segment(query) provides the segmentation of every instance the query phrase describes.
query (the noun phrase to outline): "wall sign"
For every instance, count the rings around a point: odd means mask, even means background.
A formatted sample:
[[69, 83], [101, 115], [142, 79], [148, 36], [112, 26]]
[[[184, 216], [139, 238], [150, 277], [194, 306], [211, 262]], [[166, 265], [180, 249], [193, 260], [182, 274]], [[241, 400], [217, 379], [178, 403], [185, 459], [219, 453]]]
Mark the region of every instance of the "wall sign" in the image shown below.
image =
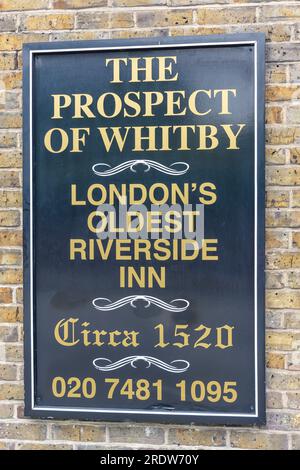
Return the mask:
[[41, 417], [226, 424], [258, 424], [264, 422], [264, 39], [261, 34], [120, 41], [101, 41], [25, 45], [24, 51], [24, 146], [25, 350], [26, 416]]

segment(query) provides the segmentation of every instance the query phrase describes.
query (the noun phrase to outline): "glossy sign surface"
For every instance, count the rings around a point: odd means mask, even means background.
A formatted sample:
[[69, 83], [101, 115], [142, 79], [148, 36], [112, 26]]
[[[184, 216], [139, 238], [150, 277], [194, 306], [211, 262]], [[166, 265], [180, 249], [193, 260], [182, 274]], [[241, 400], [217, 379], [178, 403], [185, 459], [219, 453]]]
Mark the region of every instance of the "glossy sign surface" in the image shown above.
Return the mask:
[[25, 317], [26, 415], [38, 417], [229, 424], [264, 423], [263, 225], [264, 150], [264, 39], [261, 34], [201, 38], [37, 44], [24, 47], [24, 140], [25, 166], [24, 179]]

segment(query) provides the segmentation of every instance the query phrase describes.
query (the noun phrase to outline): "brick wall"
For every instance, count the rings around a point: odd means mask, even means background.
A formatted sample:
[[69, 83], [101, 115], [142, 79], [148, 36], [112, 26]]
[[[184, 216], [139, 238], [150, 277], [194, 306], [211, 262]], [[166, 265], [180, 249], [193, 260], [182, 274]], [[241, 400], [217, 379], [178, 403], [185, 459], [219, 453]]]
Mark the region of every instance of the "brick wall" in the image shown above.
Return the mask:
[[[0, 0], [0, 449], [59, 448], [69, 449], [154, 448], [221, 448], [300, 449], [300, 166], [300, 1], [202, 0]], [[267, 37], [267, 87], [266, 132], [267, 194], [266, 198], [267, 248], [266, 260], [267, 278], [266, 312], [267, 332], [267, 395], [268, 417], [267, 426], [261, 430], [178, 426], [144, 425], [40, 421], [23, 418], [22, 309], [22, 251], [21, 174], [22, 160], [21, 75], [22, 55], [21, 50], [23, 42], [175, 35], [196, 35], [263, 30]]]

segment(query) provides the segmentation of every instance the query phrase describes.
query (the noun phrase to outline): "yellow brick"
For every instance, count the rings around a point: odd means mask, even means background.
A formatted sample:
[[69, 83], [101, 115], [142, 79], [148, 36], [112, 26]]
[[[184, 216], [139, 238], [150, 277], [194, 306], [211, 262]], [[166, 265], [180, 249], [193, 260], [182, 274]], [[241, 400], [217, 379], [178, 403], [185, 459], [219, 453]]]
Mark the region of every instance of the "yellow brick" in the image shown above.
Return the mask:
[[[0, 417], [1, 419], [5, 419], [12, 418], [14, 413], [14, 410], [13, 405], [7, 404], [0, 404]], [[1, 450], [1, 446], [0, 448]]]
[[[15, 111], [20, 109], [21, 103], [20, 91], [12, 92], [14, 91], [2, 90], [3, 83], [0, 90], [0, 109], [1, 123], [1, 127], [21, 127], [22, 123], [20, 119], [20, 125], [18, 126], [14, 124], [14, 121], [12, 121], [12, 125], [8, 124], [9, 125], [2, 125], [3, 120], [4, 118], [4, 122], [9, 122], [8, 119], [11, 119], [18, 114], [21, 118], [19, 111]], [[5, 116], [6, 112], [10, 114], [10, 116]], [[5, 111], [5, 113], [2, 112]]]
[[22, 405], [18, 405], [17, 408], [17, 417], [23, 419], [24, 417], [24, 406]]
[[0, 325], [0, 341], [5, 343], [6, 342], [14, 342], [18, 341], [18, 325], [16, 324], [10, 325], [4, 324], [6, 325]]
[[287, 81], [287, 66], [283, 64], [266, 64], [266, 82], [269, 83], [283, 83]]
[[26, 16], [22, 22], [22, 30], [26, 31], [47, 30], [51, 30], [72, 29], [74, 25], [74, 14], [50, 13], [52, 14], [34, 15]]
[[0, 3], [0, 11], [11, 11], [26, 10], [43, 9], [48, 7], [48, 0], [1, 0]]
[[21, 287], [16, 289], [16, 299], [17, 303], [22, 303], [23, 301], [23, 288]]
[[290, 26], [291, 25], [264, 25], [263, 27], [259, 27], [257, 28], [257, 32], [264, 32], [266, 35], [266, 39], [273, 42], [281, 42], [290, 41], [292, 36], [292, 30]]
[[22, 36], [21, 34], [7, 33], [1, 33], [0, 36], [0, 50], [5, 51], [14, 51], [22, 48]]
[[276, 248], [288, 248], [289, 246], [289, 236], [288, 232], [281, 231], [275, 230], [267, 230], [266, 233], [266, 247], [268, 250]]
[[110, 34], [111, 34], [111, 38], [117, 39], [124, 38], [133, 38], [156, 37], [167, 36], [168, 34], [168, 29], [147, 29], [143, 29], [129, 28], [131, 29], [112, 30]]
[[26, 450], [41, 451], [46, 451], [57, 450], [55, 451], [62, 450], [72, 450], [73, 448], [71, 444], [68, 445], [63, 443], [59, 444], [46, 444], [29, 442], [27, 443], [16, 443], [16, 445], [15, 450], [28, 451]]
[[9, 343], [5, 344], [5, 358], [7, 362], [23, 362], [24, 358], [23, 357], [23, 345], [20, 345], [12, 343]]
[[289, 409], [294, 409], [299, 410], [300, 406], [300, 393], [298, 392], [290, 392], [288, 393], [287, 394], [287, 404]]
[[289, 191], [268, 190], [266, 194], [266, 205], [268, 208], [275, 207], [279, 207], [277, 208], [284, 207], [289, 207]]
[[196, 428], [192, 429], [180, 428], [171, 428], [169, 431], [169, 444], [173, 445], [186, 446], [225, 446], [225, 430], [209, 429], [200, 429]]
[[41, 440], [41, 441], [46, 439], [47, 429], [47, 425], [43, 423], [44, 424], [36, 423], [0, 423], [0, 439], [7, 439], [30, 440]]
[[91, 11], [93, 12], [85, 11], [83, 12], [79, 12], [77, 16], [77, 28], [82, 29], [121, 28], [129, 28], [134, 26], [134, 22], [133, 13], [126, 12], [123, 11], [109, 14], [108, 12], [104, 12], [100, 11], [99, 12]]
[[293, 248], [300, 248], [300, 232], [294, 232], [292, 235], [292, 242]]
[[292, 374], [285, 371], [273, 370], [267, 372], [267, 386], [272, 390], [298, 390], [300, 386], [300, 373], [294, 373]]
[[266, 319], [266, 324], [267, 328], [274, 329], [282, 328], [283, 326], [284, 315], [280, 312], [275, 310], [266, 310], [265, 321]]
[[245, 431], [231, 431], [230, 436], [230, 442], [232, 447], [245, 449], [270, 450], [288, 450], [288, 436], [285, 434], [272, 434], [268, 432], [261, 432], [257, 431], [253, 432]]
[[284, 407], [283, 404], [283, 394], [280, 392], [271, 391], [267, 391], [266, 401], [267, 409], [280, 409]]
[[[292, 105], [294, 106], [289, 106], [287, 110], [287, 122], [295, 124], [299, 124], [300, 120], [300, 106], [298, 105]], [[299, 99], [299, 96], [298, 97]]]
[[283, 108], [279, 106], [268, 106], [266, 109], [266, 122], [267, 124], [282, 123], [283, 121]]
[[274, 369], [284, 369], [285, 367], [285, 356], [282, 354], [280, 354], [268, 352], [266, 358], [266, 362], [267, 368]]
[[39, 32], [41, 33], [29, 32], [24, 32], [26, 33], [22, 34], [22, 40], [23, 44], [29, 43], [42, 42], [46, 42], [50, 39], [50, 35], [49, 33]]
[[298, 147], [294, 148], [290, 148], [289, 150], [290, 154], [290, 163], [293, 164], [300, 164], [300, 148]]
[[289, 69], [290, 74], [290, 78], [291, 82], [299, 83], [300, 81], [300, 63], [298, 62], [299, 63], [290, 64]]
[[229, 24], [252, 23], [256, 23], [256, 9], [253, 7], [240, 7], [236, 8], [222, 7], [217, 8], [199, 8], [197, 11], [197, 23], [206, 25], [213, 24]]
[[296, 228], [300, 227], [300, 211], [296, 210], [291, 211], [287, 211], [282, 209], [278, 210], [273, 210], [267, 209], [266, 214], [266, 227], [287, 227]]
[[267, 254], [266, 259], [266, 263], [267, 269], [285, 269], [300, 268], [300, 253], [298, 252], [287, 252], [281, 253], [273, 253]]
[[299, 450], [300, 448], [300, 434], [296, 434], [292, 436], [292, 450]]
[[74, 8], [72, 9], [81, 8], [104, 7], [108, 5], [108, 0], [54, 0], [53, 3], [53, 8], [56, 9], [65, 9]]
[[10, 442], [6, 442], [2, 441], [1, 443], [0, 441], [0, 450], [12, 450], [13, 448], [13, 444]]
[[6, 32], [13, 31], [17, 30], [17, 16], [14, 12], [14, 14], [10, 13], [5, 13], [0, 15], [0, 31], [4, 31]]
[[80, 435], [80, 440], [86, 442], [102, 442], [106, 440], [106, 431], [105, 426], [97, 425], [83, 425], [81, 426]]
[[300, 415], [298, 412], [297, 414], [293, 414], [292, 416], [291, 423], [291, 428], [294, 429], [299, 430], [300, 428]]
[[2, 304], [11, 303], [12, 301], [12, 289], [10, 288], [4, 287], [0, 287], [0, 303]]
[[128, 13], [121, 11], [123, 12], [112, 14], [110, 18], [110, 28], [129, 28], [134, 26], [134, 22], [133, 15], [132, 13]]
[[23, 277], [22, 273], [22, 269], [16, 268], [0, 268], [0, 284], [21, 284], [22, 282]]
[[147, 426], [147, 427], [132, 425], [111, 425], [108, 430], [110, 442], [124, 443], [157, 444], [164, 444], [164, 431], [161, 427]]
[[[16, 151], [11, 152], [4, 151], [0, 151], [0, 168], [21, 168], [22, 166], [22, 157], [20, 153]], [[1, 190], [0, 189], [0, 194], [1, 194]], [[1, 198], [1, 196], [0, 195], [0, 200]]]
[[276, 411], [268, 413], [268, 426], [270, 429], [281, 430], [291, 430], [293, 429], [298, 430], [299, 428], [299, 417], [294, 413], [287, 412], [283, 412], [276, 410]]
[[300, 308], [300, 291], [289, 291], [287, 292], [283, 290], [277, 291], [270, 291], [266, 293], [266, 304], [267, 308], [281, 309], [288, 308]]
[[21, 113], [17, 112], [13, 112], [9, 113], [5, 112], [6, 113], [0, 113], [0, 127], [3, 129], [14, 129], [22, 127], [22, 118]]
[[56, 440], [73, 441], [79, 441], [80, 439], [80, 425], [64, 424], [56, 424], [51, 427], [51, 432], [52, 438]]
[[[292, 30], [290, 26], [291, 25], [271, 24], [266, 25], [257, 24], [243, 25], [243, 32], [260, 32], [265, 34], [267, 42], [281, 42], [290, 41], [292, 34]], [[240, 26], [231, 26], [229, 32], [234, 33], [238, 33], [241, 31]]]
[[1, 53], [0, 54], [0, 70], [11, 70], [16, 68], [16, 56], [15, 52], [7, 53], [9, 52], [3, 52]]
[[300, 170], [296, 167], [286, 168], [288, 167], [280, 168], [268, 167], [266, 171], [266, 181], [268, 185], [281, 185], [285, 186], [300, 185]]
[[267, 271], [266, 274], [266, 288], [269, 289], [279, 289], [285, 287], [287, 284], [285, 273], [278, 272], [274, 271]]
[[22, 51], [17, 51], [17, 67], [15, 68], [22, 69], [23, 63], [23, 56], [22, 58], [23, 54]]
[[299, 53], [299, 48], [297, 44], [289, 43], [273, 43], [268, 46], [266, 51], [267, 53], [267, 61], [278, 63], [282, 62], [295, 61], [299, 61], [300, 54]]
[[15, 71], [11, 72], [6, 72], [0, 73], [0, 81], [3, 85], [5, 90], [12, 90], [16, 89], [21, 88], [22, 84], [22, 72], [20, 71]]
[[16, 227], [20, 225], [20, 212], [17, 210], [0, 210], [0, 227]]
[[209, 6], [211, 4], [218, 4], [218, 7], [220, 4], [224, 4], [233, 3], [233, 0], [168, 0], [168, 1], [170, 5], [175, 7], [180, 6], [192, 5], [196, 5], [198, 6], [202, 4]]
[[[286, 332], [278, 332], [274, 330], [272, 330], [272, 331], [266, 334], [266, 346], [268, 349], [275, 350], [281, 350], [279, 351], [288, 350], [292, 350], [293, 348], [294, 340], [294, 336], [292, 333]], [[280, 359], [278, 359], [277, 363], [275, 360], [272, 362], [276, 362], [277, 366], [273, 368], [284, 368], [284, 359], [281, 364]], [[282, 367], [277, 367], [279, 362]]]
[[287, 5], [273, 6], [263, 6], [260, 10], [260, 17], [259, 15], [261, 21], [273, 21], [296, 20], [300, 18], [300, 10], [299, 6], [295, 5]]
[[8, 364], [0, 363], [0, 380], [7, 381], [15, 381], [17, 378], [17, 369], [16, 365], [12, 364]]
[[131, 7], [150, 6], [162, 6], [167, 4], [167, 0], [112, 0], [113, 2], [113, 6], [120, 7]]
[[[93, 12], [86, 11], [82, 12], [77, 13], [77, 28], [82, 29], [95, 29], [108, 28], [109, 26], [109, 13], [100, 11], [98, 12]], [[126, 13], [124, 16], [126, 17]]]
[[299, 272], [295, 271], [292, 271], [288, 273], [288, 287], [292, 288], [293, 289], [300, 289], [300, 277]]
[[0, 231], [0, 245], [1, 247], [6, 246], [22, 246], [22, 231], [20, 230], [7, 230], [3, 231]]
[[21, 265], [22, 261], [22, 256], [21, 252], [15, 251], [9, 250], [11, 251], [0, 251], [0, 265], [4, 266], [15, 265]]
[[22, 314], [23, 316], [22, 308], [18, 306], [10, 307], [6, 307], [0, 306], [0, 322], [9, 323], [13, 323], [17, 322], [22, 321]]
[[[0, 400], [22, 400], [24, 396], [23, 386], [21, 384], [7, 383], [4, 383], [0, 384]], [[0, 439], [4, 438], [4, 436], [2, 432], [3, 423], [0, 423]], [[33, 435], [32, 438], [34, 438]]]
[[[20, 364], [18, 364], [18, 376], [19, 380], [22, 380], [24, 376], [24, 361], [22, 358], [22, 363]], [[17, 416], [23, 418], [24, 416], [24, 409], [23, 405], [19, 405], [17, 411]], [[24, 344], [20, 344], [19, 347], [21, 348], [22, 354], [22, 356], [24, 352], [22, 347], [23, 345]], [[24, 337], [22, 337], [21, 341], [23, 342]], [[22, 325], [20, 325], [20, 329], [22, 329]], [[11, 362], [15, 362], [13, 358]], [[6, 347], [8, 346], [6, 343]]]
[[53, 41], [86, 40], [103, 39], [108, 38], [108, 31], [105, 32], [101, 31], [64, 31], [53, 33]]
[[299, 131], [295, 128], [291, 127], [269, 127], [271, 128], [266, 128], [266, 142], [270, 145], [281, 145], [292, 144], [299, 135]]
[[201, 35], [222, 34], [226, 33], [227, 29], [226, 27], [214, 27], [194, 26], [191, 26], [187, 27], [173, 27], [169, 29], [170, 36], [180, 36]]
[[300, 95], [300, 87], [296, 85], [267, 85], [266, 88], [266, 100], [269, 101], [287, 101], [295, 99], [299, 99]]
[[10, 51], [21, 50], [24, 43], [38, 42], [47, 41], [51, 35], [44, 33], [27, 33], [23, 34], [19, 33], [16, 34], [12, 33], [0, 33], [0, 51]]
[[18, 171], [11, 170], [7, 171], [3, 170], [0, 170], [0, 186], [3, 188], [16, 188], [20, 187], [20, 172]]
[[16, 132], [9, 132], [6, 130], [1, 130], [0, 128], [0, 148], [4, 149], [8, 149], [16, 147], [18, 143], [18, 133]]
[[282, 148], [267, 147], [266, 150], [266, 164], [274, 164], [278, 165], [281, 164], [285, 164], [286, 160], [286, 149]]
[[[296, 352], [289, 353], [287, 356], [287, 369], [293, 371], [300, 371], [300, 353], [296, 351]], [[298, 318], [298, 323], [293, 323], [294, 326], [296, 324], [299, 325], [299, 320]]]
[[139, 10], [137, 13], [137, 27], [161, 27], [182, 25], [191, 24], [193, 20], [192, 10], [178, 9], [180, 10], [165, 10], [141, 12]]

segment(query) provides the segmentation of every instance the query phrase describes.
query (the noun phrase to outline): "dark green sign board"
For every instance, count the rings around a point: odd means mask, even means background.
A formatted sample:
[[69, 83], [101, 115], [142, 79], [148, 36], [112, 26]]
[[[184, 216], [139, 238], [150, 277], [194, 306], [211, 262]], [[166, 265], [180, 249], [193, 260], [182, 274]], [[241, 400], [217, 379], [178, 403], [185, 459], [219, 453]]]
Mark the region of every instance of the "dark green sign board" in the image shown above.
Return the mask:
[[36, 417], [226, 424], [258, 424], [264, 422], [264, 39], [260, 33], [243, 35], [136, 40], [33, 44], [24, 46], [24, 161], [25, 348], [26, 415]]

